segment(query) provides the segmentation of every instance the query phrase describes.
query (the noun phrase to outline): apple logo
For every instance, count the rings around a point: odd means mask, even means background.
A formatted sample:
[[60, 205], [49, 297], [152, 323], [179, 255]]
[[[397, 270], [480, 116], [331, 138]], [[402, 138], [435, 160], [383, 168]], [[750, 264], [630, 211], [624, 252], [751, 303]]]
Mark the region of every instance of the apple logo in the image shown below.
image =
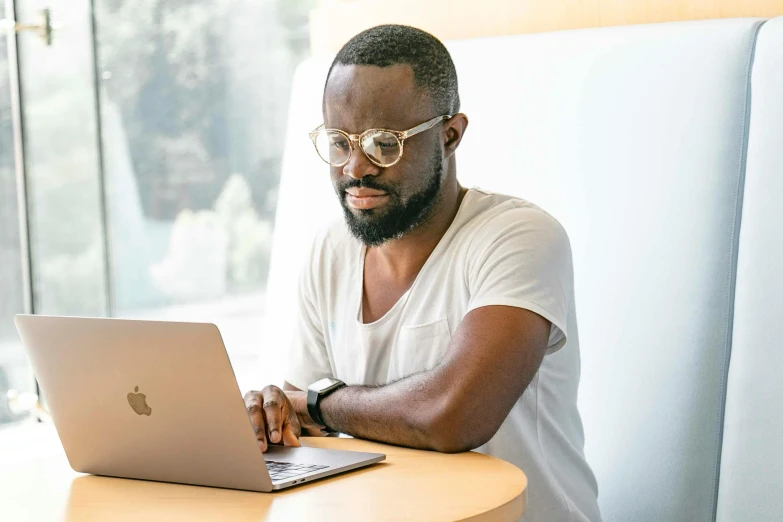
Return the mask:
[[[152, 410], [146, 402], [146, 398], [145, 394], [141, 393], [128, 393], [127, 398], [128, 402], [133, 410], [139, 415], [146, 415], [150, 417]], [[139, 388], [137, 385], [133, 391], [138, 392]]]

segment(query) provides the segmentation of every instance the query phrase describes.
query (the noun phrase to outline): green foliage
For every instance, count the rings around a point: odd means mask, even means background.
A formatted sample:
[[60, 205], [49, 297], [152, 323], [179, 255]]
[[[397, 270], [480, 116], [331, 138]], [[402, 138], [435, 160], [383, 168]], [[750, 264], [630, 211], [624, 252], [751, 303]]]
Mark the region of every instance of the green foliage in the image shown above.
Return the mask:
[[257, 207], [263, 208], [267, 192], [276, 188], [282, 152], [282, 139], [253, 140], [263, 133], [283, 136], [288, 93], [293, 68], [307, 53], [307, 16], [314, 0], [275, 0], [271, 1], [215, 0], [208, 2], [189, 0], [148, 0], [140, 2], [125, 0], [96, 1], [100, 70], [111, 72], [111, 78], [103, 82], [108, 100], [118, 105], [122, 112], [145, 214], [150, 218], [172, 220], [182, 208], [205, 209], [211, 205], [231, 172], [242, 172], [249, 181]]

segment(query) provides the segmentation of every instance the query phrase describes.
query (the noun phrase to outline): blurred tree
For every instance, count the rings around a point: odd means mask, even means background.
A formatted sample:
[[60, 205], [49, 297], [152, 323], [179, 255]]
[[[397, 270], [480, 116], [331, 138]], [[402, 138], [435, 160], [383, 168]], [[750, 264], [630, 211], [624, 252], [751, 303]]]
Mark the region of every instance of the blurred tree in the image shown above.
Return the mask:
[[214, 0], [208, 3], [198, 0], [98, 0], [96, 4], [99, 58], [107, 96], [121, 108], [145, 214], [150, 218], [172, 220], [184, 207], [197, 210], [211, 207], [231, 172], [241, 172], [249, 182], [255, 205], [266, 219], [273, 218], [266, 201], [269, 192], [274, 193], [278, 183], [288, 99], [293, 70], [309, 51], [307, 17], [314, 0]]

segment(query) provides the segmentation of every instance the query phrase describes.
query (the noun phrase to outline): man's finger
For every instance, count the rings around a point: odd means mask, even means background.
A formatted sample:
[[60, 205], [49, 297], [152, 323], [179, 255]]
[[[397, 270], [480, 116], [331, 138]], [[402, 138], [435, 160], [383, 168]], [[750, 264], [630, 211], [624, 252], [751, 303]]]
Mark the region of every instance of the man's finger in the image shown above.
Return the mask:
[[300, 446], [299, 438], [302, 430], [296, 414], [290, 406], [287, 409], [288, 411], [288, 415], [285, 423], [283, 427], [282, 439], [285, 446], [301, 447]]
[[259, 392], [250, 391], [244, 397], [246, 407], [250, 421], [259, 442], [259, 445], [263, 453], [267, 450], [266, 429], [262, 407], [260, 402], [261, 398]]
[[281, 392], [272, 387], [266, 387], [263, 392], [263, 412], [265, 419], [267, 432], [269, 436], [269, 442], [275, 444], [280, 442], [282, 438], [281, 430], [282, 432], [283, 418], [282, 409], [285, 398]]
[[301, 436], [302, 429], [298, 418], [292, 407], [289, 404], [288, 411], [288, 416], [285, 424], [290, 427], [293, 434], [298, 438]]
[[283, 430], [282, 435], [282, 439], [285, 446], [300, 447], [301, 445], [298, 438], [294, 433], [290, 425], [286, 425]]
[[258, 439], [259, 447], [262, 452], [266, 452], [268, 448], [268, 444], [266, 436], [266, 432], [263, 428], [256, 431], [257, 441]]

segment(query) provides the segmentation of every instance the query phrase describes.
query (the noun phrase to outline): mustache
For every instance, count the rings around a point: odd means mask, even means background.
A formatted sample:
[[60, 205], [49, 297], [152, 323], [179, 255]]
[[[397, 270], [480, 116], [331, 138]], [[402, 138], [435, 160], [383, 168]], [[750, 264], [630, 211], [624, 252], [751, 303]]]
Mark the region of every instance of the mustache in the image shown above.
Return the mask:
[[366, 188], [385, 192], [391, 195], [395, 195], [396, 191], [394, 187], [383, 183], [378, 182], [370, 176], [365, 176], [358, 179], [351, 179], [347, 181], [338, 182], [338, 190], [340, 194], [344, 193], [348, 188]]

